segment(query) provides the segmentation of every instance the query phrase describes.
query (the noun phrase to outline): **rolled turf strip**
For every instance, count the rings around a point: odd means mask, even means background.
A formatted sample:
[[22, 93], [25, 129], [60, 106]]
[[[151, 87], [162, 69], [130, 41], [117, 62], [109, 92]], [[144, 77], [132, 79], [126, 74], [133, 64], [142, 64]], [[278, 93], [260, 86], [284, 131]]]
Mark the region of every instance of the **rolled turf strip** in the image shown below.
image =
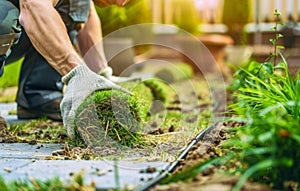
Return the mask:
[[76, 119], [74, 123], [74, 129], [76, 133], [75, 140], [83, 142], [87, 145], [92, 146], [101, 146], [108, 143], [110, 144], [114, 143], [120, 145], [128, 147], [132, 147], [138, 144], [142, 144], [144, 143], [142, 126], [143, 128], [143, 122], [145, 122], [149, 116], [151, 105], [154, 100], [159, 100], [165, 103], [167, 99], [168, 91], [170, 91], [170, 87], [159, 79], [152, 79], [137, 83], [130, 83], [122, 84], [121, 86], [130, 90], [133, 94], [133, 96], [116, 90], [101, 90], [95, 92], [87, 98], [85, 100], [79, 107], [76, 112]]

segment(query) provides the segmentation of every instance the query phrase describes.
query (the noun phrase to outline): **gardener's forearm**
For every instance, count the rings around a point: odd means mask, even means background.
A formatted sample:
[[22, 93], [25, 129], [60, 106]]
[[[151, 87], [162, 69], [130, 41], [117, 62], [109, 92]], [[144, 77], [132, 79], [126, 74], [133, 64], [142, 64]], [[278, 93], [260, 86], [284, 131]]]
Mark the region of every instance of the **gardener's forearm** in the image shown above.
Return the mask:
[[55, 69], [62, 75], [64, 75], [83, 62], [79, 55], [75, 51], [70, 41], [64, 24], [61, 18], [57, 12], [54, 7], [58, 0], [20, 0], [20, 23], [24, 28], [33, 45], [42, 56], [49, 62], [51, 66]]
[[107, 63], [103, 49], [102, 34], [100, 21], [93, 4], [92, 2], [90, 8], [90, 13], [87, 21], [84, 26], [82, 30], [79, 31], [77, 38], [77, 40], [79, 48], [81, 54], [84, 58], [85, 62], [89, 67], [91, 70], [97, 73], [103, 69], [107, 67]]

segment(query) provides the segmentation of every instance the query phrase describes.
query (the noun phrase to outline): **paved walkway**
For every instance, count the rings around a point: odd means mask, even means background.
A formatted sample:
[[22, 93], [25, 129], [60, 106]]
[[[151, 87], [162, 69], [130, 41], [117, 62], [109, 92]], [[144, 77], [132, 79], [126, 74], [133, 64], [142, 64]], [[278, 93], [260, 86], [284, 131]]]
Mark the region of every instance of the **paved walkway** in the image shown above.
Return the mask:
[[[45, 180], [58, 177], [63, 181], [70, 181], [70, 174], [78, 173], [84, 170], [85, 183], [89, 184], [92, 182], [96, 183], [96, 189], [117, 189], [132, 188], [136, 186], [141, 185], [159, 175], [160, 171], [165, 170], [170, 163], [157, 161], [158, 162], [120, 161], [104, 161], [82, 160], [78, 161], [72, 160], [42, 160], [46, 156], [51, 156], [52, 151], [60, 149], [64, 146], [63, 145], [57, 144], [40, 144], [32, 145], [20, 143], [16, 143], [12, 144], [0, 144], [0, 174], [6, 181], [21, 180], [28, 181], [30, 177], [31, 177], [37, 180]], [[8, 115], [8, 111], [15, 108], [16, 104], [0, 104], [1, 115], [7, 120], [8, 124], [16, 123], [20, 122], [15, 115]]]

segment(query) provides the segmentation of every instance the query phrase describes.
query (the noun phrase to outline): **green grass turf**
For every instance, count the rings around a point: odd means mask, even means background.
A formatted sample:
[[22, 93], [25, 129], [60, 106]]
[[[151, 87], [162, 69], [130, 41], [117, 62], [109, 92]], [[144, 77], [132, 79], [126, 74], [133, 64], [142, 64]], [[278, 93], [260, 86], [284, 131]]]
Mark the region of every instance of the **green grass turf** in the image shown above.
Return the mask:
[[74, 126], [77, 139], [81, 139], [88, 145], [99, 146], [106, 143], [106, 141], [112, 140], [124, 146], [131, 147], [139, 144], [143, 144], [142, 127], [143, 122], [146, 122], [150, 115], [150, 111], [152, 102], [157, 99], [161, 100], [163, 103], [166, 99], [166, 93], [164, 90], [167, 86], [163, 84], [160, 80], [155, 79], [149, 80], [139, 83], [128, 83], [121, 85], [133, 93], [133, 96], [127, 94], [119, 91], [111, 90], [103, 90], [94, 92], [94, 94], [88, 97], [80, 106], [77, 111], [77, 117]]

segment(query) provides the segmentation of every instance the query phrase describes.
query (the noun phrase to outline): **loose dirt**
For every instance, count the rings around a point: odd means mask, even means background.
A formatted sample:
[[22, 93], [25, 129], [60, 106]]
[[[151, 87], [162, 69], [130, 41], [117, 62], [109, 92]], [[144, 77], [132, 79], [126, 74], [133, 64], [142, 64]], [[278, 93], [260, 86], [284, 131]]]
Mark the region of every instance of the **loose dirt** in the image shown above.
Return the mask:
[[[219, 170], [230, 170], [225, 166], [212, 166], [203, 171], [193, 178], [184, 182], [182, 181], [165, 185], [157, 185], [150, 189], [152, 191], [183, 191], [187, 190], [192, 191], [205, 191], [210, 190], [227, 191], [231, 191], [240, 178], [238, 176], [226, 175]], [[221, 143], [226, 140], [232, 136], [228, 131], [231, 128], [242, 125], [243, 124], [238, 123], [228, 122], [217, 124], [216, 128], [206, 134], [206, 136], [203, 141], [199, 141], [197, 144], [192, 147], [185, 158], [181, 161], [172, 174], [180, 173], [189, 168], [213, 158], [223, 155], [222, 150]], [[241, 190], [244, 191], [271, 191], [272, 189], [260, 184], [251, 182], [246, 182]]]

